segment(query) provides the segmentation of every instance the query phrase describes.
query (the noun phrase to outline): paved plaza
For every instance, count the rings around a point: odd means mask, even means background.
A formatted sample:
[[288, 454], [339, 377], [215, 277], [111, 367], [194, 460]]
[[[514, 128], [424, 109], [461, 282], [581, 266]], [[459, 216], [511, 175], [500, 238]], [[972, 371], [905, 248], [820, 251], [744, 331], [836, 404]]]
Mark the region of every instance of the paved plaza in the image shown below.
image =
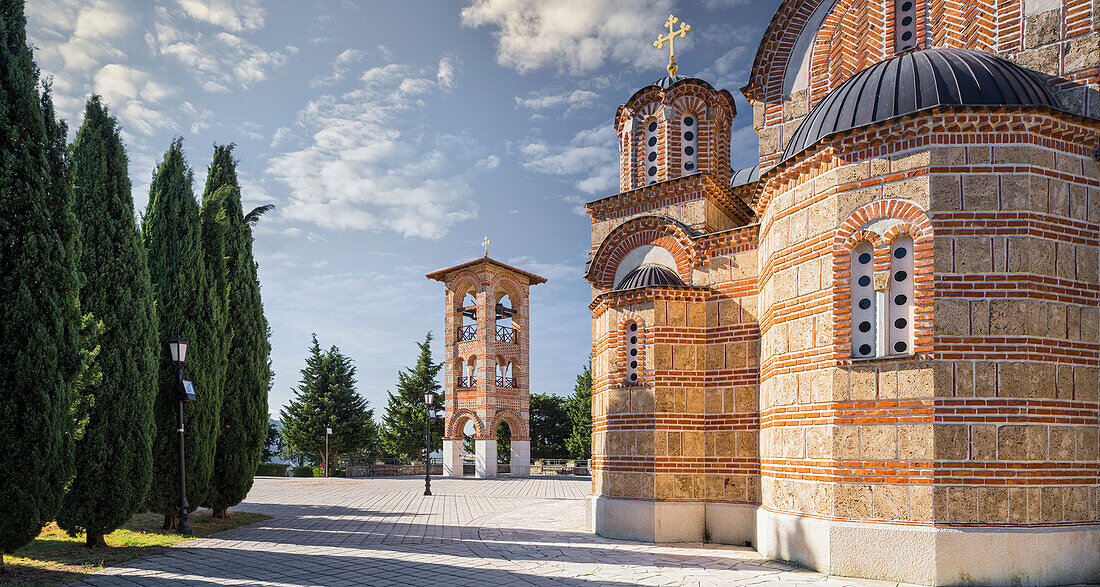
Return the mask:
[[432, 497], [423, 496], [423, 478], [341, 479], [260, 479], [239, 509], [267, 513], [273, 519], [187, 542], [88, 576], [82, 584], [101, 586], [134, 585], [265, 585], [278, 587], [368, 585], [436, 585], [443, 587], [506, 585], [713, 585], [748, 584], [887, 585], [883, 583], [829, 577], [763, 559], [749, 548], [697, 544], [661, 545], [604, 539], [584, 531], [584, 502], [590, 486], [587, 478], [467, 479], [434, 479]]

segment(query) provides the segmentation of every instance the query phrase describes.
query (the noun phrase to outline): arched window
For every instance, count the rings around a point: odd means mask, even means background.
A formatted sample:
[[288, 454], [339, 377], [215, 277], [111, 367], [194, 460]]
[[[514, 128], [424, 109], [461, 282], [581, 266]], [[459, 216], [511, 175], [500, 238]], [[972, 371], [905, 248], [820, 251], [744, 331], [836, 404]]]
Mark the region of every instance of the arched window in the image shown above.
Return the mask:
[[463, 296], [460, 310], [462, 317], [462, 322], [460, 326], [458, 340], [460, 341], [471, 340], [475, 339], [477, 327], [477, 303], [475, 294], [472, 291], [467, 293]]
[[853, 249], [851, 255], [851, 278], [850, 288], [851, 292], [852, 356], [857, 359], [877, 356], [877, 338], [876, 299], [873, 274], [873, 245], [868, 242], [860, 242]]
[[693, 114], [687, 113], [681, 119], [681, 138], [680, 145], [682, 150], [681, 157], [682, 167], [684, 175], [695, 173], [698, 168], [698, 154], [697, 150], [698, 138], [698, 117]]
[[657, 182], [658, 164], [658, 122], [654, 119], [650, 119], [645, 123], [643, 137], [644, 141], [645, 171], [645, 184], [651, 184]]
[[477, 383], [477, 375], [476, 356], [471, 356], [468, 360], [461, 363], [463, 372], [460, 378], [458, 387], [464, 388], [467, 387], [474, 387]]
[[624, 384], [630, 386], [635, 386], [640, 384], [640, 365], [641, 357], [640, 350], [641, 346], [640, 337], [641, 333], [637, 321], [631, 321], [626, 324], [625, 331], [625, 342], [626, 360], [625, 379]]
[[915, 0], [896, 0], [895, 5], [895, 53], [901, 53], [916, 48], [916, 23], [917, 13]]
[[912, 352], [912, 333], [914, 281], [913, 240], [909, 235], [900, 235], [891, 242], [889, 298], [887, 302], [889, 309], [887, 313], [889, 321], [889, 345], [888, 354], [907, 354]]
[[497, 295], [497, 299], [495, 307], [495, 318], [496, 340], [502, 342], [516, 343], [516, 324], [514, 319], [515, 311], [511, 298], [506, 292], [500, 291]]
[[512, 388], [517, 387], [514, 372], [514, 362], [510, 359], [503, 357], [498, 357], [497, 362], [496, 385], [499, 387], [507, 387]]

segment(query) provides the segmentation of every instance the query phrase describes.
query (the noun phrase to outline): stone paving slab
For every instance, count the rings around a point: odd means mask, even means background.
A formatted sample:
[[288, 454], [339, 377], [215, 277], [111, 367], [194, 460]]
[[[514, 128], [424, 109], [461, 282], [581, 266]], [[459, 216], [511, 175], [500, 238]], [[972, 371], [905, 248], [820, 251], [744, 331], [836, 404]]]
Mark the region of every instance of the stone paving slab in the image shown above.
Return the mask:
[[432, 481], [433, 496], [423, 496], [423, 478], [347, 479], [258, 479], [246, 501], [234, 509], [265, 512], [274, 518], [181, 544], [90, 575], [78, 584], [102, 586], [165, 585], [252, 585], [277, 587], [379, 585], [439, 585], [445, 587], [505, 585], [744, 585], [767, 584], [802, 585], [887, 585], [883, 583], [831, 577], [766, 560], [750, 548], [697, 544], [653, 544], [605, 539], [584, 531], [584, 500], [590, 489], [589, 479], [545, 477], [541, 478], [480, 480], [439, 478]]

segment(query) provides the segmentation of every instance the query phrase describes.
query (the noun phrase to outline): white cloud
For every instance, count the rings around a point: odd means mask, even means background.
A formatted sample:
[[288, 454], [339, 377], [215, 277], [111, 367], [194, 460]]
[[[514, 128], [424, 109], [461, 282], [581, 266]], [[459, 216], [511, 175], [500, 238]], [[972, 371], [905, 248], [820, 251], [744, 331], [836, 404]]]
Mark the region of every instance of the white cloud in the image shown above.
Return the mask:
[[363, 59], [367, 53], [357, 49], [347, 49], [342, 52], [333, 60], [331, 73], [323, 77], [312, 80], [309, 84], [312, 87], [319, 87], [333, 84], [346, 78], [352, 67]]
[[178, 4], [185, 14], [193, 19], [220, 27], [226, 30], [237, 32], [257, 29], [263, 27], [265, 20], [265, 11], [259, 0], [178, 0]]
[[155, 53], [171, 57], [195, 76], [205, 91], [212, 93], [228, 93], [235, 88], [246, 89], [267, 79], [270, 71], [283, 67], [288, 62], [288, 54], [295, 54], [297, 49], [289, 45], [282, 51], [264, 49], [247, 41], [240, 36], [227, 32], [211, 34], [185, 31], [177, 26], [166, 9], [158, 8], [156, 12], [156, 21], [152, 31], [146, 34], [146, 42]]
[[125, 124], [125, 128], [147, 136], [151, 135], [159, 129], [168, 128], [174, 124], [174, 120], [157, 105], [166, 98], [176, 93], [176, 89], [156, 81], [151, 74], [142, 70], [122, 64], [107, 64], [98, 70], [93, 76], [93, 88], [113, 110]]
[[580, 131], [565, 145], [551, 145], [539, 140], [533, 140], [520, 147], [521, 165], [526, 169], [544, 174], [575, 178], [574, 187], [587, 194], [596, 194], [609, 191], [618, 185], [617, 142], [613, 127], [609, 125], [602, 125], [596, 128]]
[[495, 28], [494, 35], [498, 41], [497, 62], [522, 73], [549, 66], [558, 70], [576, 73], [592, 71], [609, 62], [655, 68], [662, 66], [666, 57], [651, 45], [672, 7], [672, 0], [472, 0], [461, 12], [462, 24], [471, 27], [491, 26]]
[[325, 228], [394, 231], [406, 237], [442, 238], [454, 224], [477, 217], [477, 209], [468, 180], [478, 167], [477, 146], [467, 137], [428, 134], [419, 123], [417, 112], [426, 106], [426, 100], [447, 89], [436, 71], [399, 64], [390, 64], [369, 69], [360, 76], [360, 87], [343, 95], [324, 95], [306, 104], [293, 127], [276, 131], [275, 143], [287, 148], [270, 159], [267, 174], [290, 187], [290, 198], [280, 206], [282, 218], [312, 223]]
[[587, 90], [577, 89], [556, 94], [538, 93], [532, 93], [525, 97], [516, 96], [514, 99], [517, 106], [528, 109], [535, 113], [546, 110], [565, 107], [564, 115], [568, 115], [579, 109], [594, 105], [599, 97], [597, 93]]
[[457, 57], [453, 56], [445, 56], [439, 60], [436, 77], [438, 86], [446, 90], [450, 90], [454, 88], [455, 84], [456, 69], [460, 63]]

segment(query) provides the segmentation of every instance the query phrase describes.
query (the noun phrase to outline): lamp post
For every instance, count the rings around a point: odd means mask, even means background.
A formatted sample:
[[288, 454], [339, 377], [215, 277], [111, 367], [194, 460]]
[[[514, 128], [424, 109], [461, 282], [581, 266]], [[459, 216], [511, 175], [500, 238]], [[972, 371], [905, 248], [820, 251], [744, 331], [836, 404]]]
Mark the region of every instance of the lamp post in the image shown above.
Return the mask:
[[431, 418], [431, 412], [433, 405], [435, 394], [430, 391], [424, 392], [424, 401], [426, 410], [425, 445], [425, 487], [424, 496], [432, 496], [430, 485], [430, 465], [431, 443], [431, 430], [430, 426]]
[[326, 479], [329, 475], [329, 436], [331, 435], [332, 431], [331, 427], [326, 427], [326, 439], [325, 462], [324, 472]]
[[185, 447], [184, 416], [184, 401], [194, 401], [195, 397], [191, 383], [184, 380], [182, 368], [186, 360], [188, 349], [188, 343], [177, 334], [168, 341], [171, 358], [177, 370], [178, 406], [179, 475], [179, 520], [177, 526], [177, 533], [183, 535], [191, 535], [191, 529], [189, 523], [189, 506], [186, 496]]

